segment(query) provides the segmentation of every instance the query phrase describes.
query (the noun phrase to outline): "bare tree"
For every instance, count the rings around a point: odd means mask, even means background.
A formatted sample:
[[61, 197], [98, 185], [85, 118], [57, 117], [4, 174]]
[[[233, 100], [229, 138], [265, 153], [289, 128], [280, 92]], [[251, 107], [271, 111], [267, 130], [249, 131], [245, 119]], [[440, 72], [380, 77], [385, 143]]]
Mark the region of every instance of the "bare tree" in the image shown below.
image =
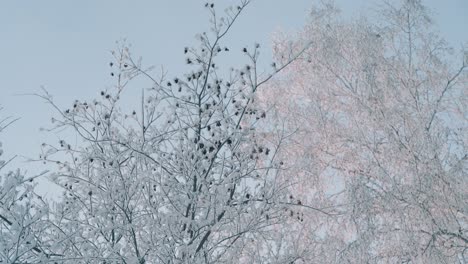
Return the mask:
[[[64, 139], [55, 144], [45, 144], [42, 160], [59, 166], [52, 178], [63, 190], [63, 198], [54, 209], [52, 221], [58, 230], [50, 233], [50, 238], [61, 243], [56, 250], [65, 256], [60, 261], [74, 263], [235, 263], [251, 259], [252, 255], [248, 253], [258, 241], [265, 241], [254, 250], [267, 252], [274, 243], [275, 225], [282, 222], [288, 215], [283, 211], [293, 205], [287, 200], [287, 183], [277, 177], [282, 164], [275, 158], [282, 136], [275, 141], [264, 140], [256, 131], [257, 123], [265, 117], [265, 112], [254, 105], [254, 95], [261, 86], [298, 57], [302, 51], [292, 54], [270, 74], [257, 74], [258, 44], [235, 51], [221, 43], [249, 1], [242, 1], [239, 6], [227, 9], [224, 17], [218, 17], [213, 3], [205, 4], [211, 16], [211, 34], [204, 33], [197, 36], [199, 47], [185, 47], [186, 62], [193, 69], [180, 77], [168, 78], [165, 72], [159, 77], [154, 77], [150, 68], [145, 68], [140, 60], [136, 61], [124, 43], [113, 53], [114, 59], [110, 64], [116, 83], [112, 89], [101, 91], [100, 98], [91, 102], [75, 101], [69, 109], [63, 110], [55, 104], [47, 92], [39, 95], [57, 109], [59, 117], [53, 119], [53, 130], [69, 128], [79, 136], [79, 143], [73, 144]], [[122, 97], [124, 90], [137, 78], [150, 83], [150, 88], [141, 91], [141, 101], [135, 109], [125, 109]], [[230, 53], [246, 55], [250, 63], [236, 71], [218, 63], [218, 56]], [[281, 257], [290, 258], [287, 252], [281, 252]]]
[[[16, 157], [12, 157], [6, 161], [0, 159], [0, 263], [43, 263], [59, 256], [51, 251], [54, 241], [51, 241], [42, 235], [49, 233], [50, 226], [48, 220], [48, 216], [49, 208], [47, 203], [39, 196], [34, 191], [35, 184], [34, 180], [41, 175], [26, 177], [19, 169], [15, 171], [10, 171], [6, 173], [1, 171]], [[0, 133], [18, 119], [7, 117], [0, 119]], [[3, 154], [0, 141], [0, 156]]]
[[[304, 59], [295, 61], [276, 84], [261, 92], [262, 102], [277, 110], [275, 115], [269, 115], [290, 131], [295, 133], [281, 155], [288, 158], [294, 170], [285, 172], [302, 184], [296, 189], [304, 198], [345, 210], [347, 214], [330, 221], [319, 220], [313, 215], [305, 218], [310, 236], [317, 242], [325, 240], [328, 246], [323, 247], [323, 255], [313, 255], [309, 261], [319, 259], [324, 262], [351, 263], [465, 263], [468, 248], [467, 223], [468, 208], [467, 155], [467, 82], [466, 65], [458, 56], [454, 58], [446, 43], [430, 30], [431, 19], [421, 1], [407, 0], [397, 7], [388, 2], [382, 4], [377, 21], [362, 19], [351, 21], [342, 20], [332, 2], [313, 9], [310, 22], [299, 36], [299, 43], [309, 39], [313, 42]], [[279, 36], [275, 48], [277, 53], [297, 48], [289, 36]]]

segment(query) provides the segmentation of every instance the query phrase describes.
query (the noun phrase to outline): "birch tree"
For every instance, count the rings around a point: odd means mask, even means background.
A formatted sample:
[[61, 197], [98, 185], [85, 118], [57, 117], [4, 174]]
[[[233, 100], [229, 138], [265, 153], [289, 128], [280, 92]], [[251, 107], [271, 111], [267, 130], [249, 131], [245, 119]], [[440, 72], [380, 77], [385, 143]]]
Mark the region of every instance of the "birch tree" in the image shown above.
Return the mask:
[[[397, 5], [393, 2], [382, 2], [377, 21], [366, 19], [343, 20], [332, 2], [313, 9], [309, 23], [297, 38], [300, 43], [307, 39], [313, 42], [304, 59], [295, 61], [276, 84], [261, 91], [262, 102], [276, 110], [276, 122], [296, 133], [282, 155], [289, 158], [295, 170], [288, 176], [295, 177], [303, 184], [296, 190], [308, 199], [336, 206], [347, 213], [331, 222], [315, 221], [314, 216], [306, 217], [310, 236], [328, 242], [321, 259], [326, 258], [327, 263], [466, 263], [468, 240], [467, 233], [468, 197], [467, 166], [467, 83], [466, 62], [449, 48], [445, 41], [431, 30], [432, 22], [427, 9], [418, 0], [406, 0]], [[286, 50], [294, 50], [296, 44], [288, 34], [277, 36], [275, 49], [278, 54]]]

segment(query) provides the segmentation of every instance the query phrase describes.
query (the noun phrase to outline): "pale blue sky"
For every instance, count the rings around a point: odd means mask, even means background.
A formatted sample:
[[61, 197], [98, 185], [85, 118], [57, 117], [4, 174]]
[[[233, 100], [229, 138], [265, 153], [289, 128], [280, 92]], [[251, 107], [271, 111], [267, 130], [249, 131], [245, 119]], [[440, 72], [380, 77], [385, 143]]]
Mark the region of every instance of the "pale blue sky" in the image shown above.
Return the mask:
[[[71, 104], [74, 99], [90, 99], [97, 95], [99, 91], [112, 84], [108, 63], [111, 59], [109, 51], [115, 47], [115, 41], [125, 37], [132, 43], [134, 53], [143, 57], [146, 63], [158, 66], [163, 64], [172, 77], [180, 73], [180, 67], [184, 62], [183, 47], [194, 43], [194, 34], [207, 30], [207, 13], [203, 6], [204, 1], [192, 0], [140, 0], [136, 1], [124, 0], [53, 0], [30, 1], [22, 0], [0, 1], [0, 103], [5, 109], [0, 115], [11, 115], [22, 118], [0, 136], [7, 155], [20, 154], [37, 157], [42, 141], [54, 139], [39, 132], [39, 127], [49, 124], [53, 111], [38, 98], [21, 96], [17, 94], [38, 92], [42, 84], [54, 95], [58, 104], [64, 108]], [[272, 32], [278, 29], [298, 29], [306, 22], [308, 10], [314, 1], [310, 0], [254, 0], [235, 26], [229, 39], [232, 47], [241, 47], [245, 44], [262, 43], [263, 60], [268, 62], [270, 54], [268, 45]], [[424, 2], [435, 12], [435, 20], [442, 35], [457, 48], [468, 41], [468, 0], [429, 0]], [[362, 7], [373, 5], [379, 1], [351, 0], [336, 1], [346, 15], [357, 14]], [[216, 1], [216, 6], [223, 6], [220, 11], [229, 4], [238, 1]]]

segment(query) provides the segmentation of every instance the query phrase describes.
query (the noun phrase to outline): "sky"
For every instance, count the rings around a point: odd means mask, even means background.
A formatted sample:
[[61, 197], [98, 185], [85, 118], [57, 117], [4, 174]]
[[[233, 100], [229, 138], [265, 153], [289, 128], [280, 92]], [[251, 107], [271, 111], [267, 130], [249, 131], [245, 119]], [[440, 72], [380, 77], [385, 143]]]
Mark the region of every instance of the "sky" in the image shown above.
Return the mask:
[[[172, 76], [180, 74], [184, 61], [183, 48], [195, 43], [194, 34], [208, 30], [208, 13], [204, 7], [204, 1], [192, 0], [98, 0], [40, 0], [0, 1], [0, 106], [4, 107], [0, 117], [11, 116], [21, 118], [0, 136], [6, 156], [19, 155], [36, 158], [40, 152], [40, 143], [58, 139], [54, 134], [39, 131], [39, 127], [48, 127], [55, 111], [38, 97], [25, 95], [40, 92], [43, 86], [52, 94], [59, 107], [66, 109], [75, 99], [88, 100], [97, 97], [99, 92], [113, 84], [108, 63], [112, 58], [110, 51], [116, 47], [115, 41], [125, 38], [132, 44], [132, 53], [143, 58], [143, 62], [149, 65], [162, 66]], [[315, 0], [254, 0], [242, 15], [232, 31], [228, 41], [230, 46], [239, 48], [259, 42], [262, 46], [262, 60], [268, 64], [270, 60], [269, 44], [273, 33], [278, 30], [298, 30], [306, 23], [308, 11]], [[438, 30], [456, 49], [468, 42], [468, 0], [426, 0], [425, 4], [433, 11]], [[367, 7], [374, 7], [378, 1], [364, 0], [336, 0], [337, 4], [346, 16], [357, 16]], [[40, 164], [29, 164], [20, 158], [15, 160], [15, 166], [29, 169], [29, 174], [38, 173], [30, 170], [40, 170]], [[214, 2], [221, 13], [228, 5], [238, 3], [232, 0]], [[233, 62], [238, 63], [237, 58], [233, 57]]]

